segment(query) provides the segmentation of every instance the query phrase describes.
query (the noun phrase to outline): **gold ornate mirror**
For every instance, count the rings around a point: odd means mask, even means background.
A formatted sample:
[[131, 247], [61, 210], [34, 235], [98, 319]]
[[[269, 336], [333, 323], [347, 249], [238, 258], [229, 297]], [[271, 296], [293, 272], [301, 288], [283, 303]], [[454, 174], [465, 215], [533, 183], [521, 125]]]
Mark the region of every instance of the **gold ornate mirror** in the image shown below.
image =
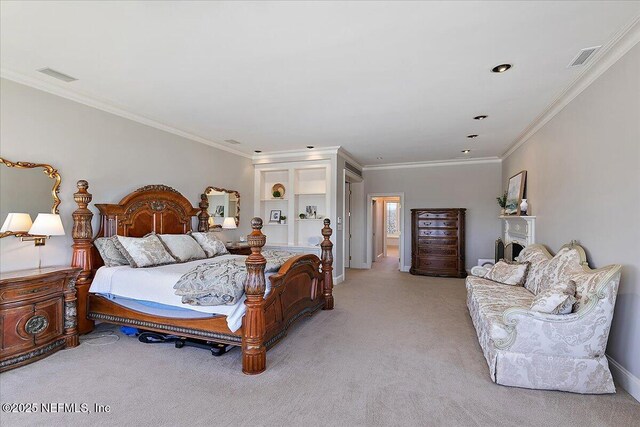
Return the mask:
[[[0, 223], [3, 227], [0, 238], [10, 236], [23, 236], [27, 234], [31, 221], [35, 219], [39, 213], [45, 213], [58, 214], [58, 208], [60, 201], [58, 196], [61, 178], [57, 170], [50, 165], [26, 162], [13, 162], [0, 157], [0, 182]], [[11, 213], [11, 220], [6, 220]]]
[[209, 218], [209, 228], [222, 228], [225, 218], [231, 217], [235, 219], [236, 228], [239, 224], [240, 212], [240, 195], [238, 191], [215, 187], [207, 187], [204, 192], [203, 196], [205, 196], [209, 204], [208, 208]]

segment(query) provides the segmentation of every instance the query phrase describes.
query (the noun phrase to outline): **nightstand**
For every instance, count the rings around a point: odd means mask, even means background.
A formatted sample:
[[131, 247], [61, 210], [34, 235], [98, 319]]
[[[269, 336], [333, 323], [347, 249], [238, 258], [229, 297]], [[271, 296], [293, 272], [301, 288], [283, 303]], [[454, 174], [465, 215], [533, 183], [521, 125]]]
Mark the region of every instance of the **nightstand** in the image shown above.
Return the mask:
[[76, 297], [75, 280], [82, 269], [67, 267], [50, 267], [46, 268], [9, 272], [0, 274], [0, 319], [2, 327], [2, 339], [0, 345], [0, 372], [30, 363], [47, 356], [63, 348], [74, 347], [79, 344], [76, 317]]
[[245, 242], [229, 242], [225, 244], [225, 245], [230, 254], [237, 255], [247, 255], [247, 256], [251, 254], [251, 250], [249, 245]]

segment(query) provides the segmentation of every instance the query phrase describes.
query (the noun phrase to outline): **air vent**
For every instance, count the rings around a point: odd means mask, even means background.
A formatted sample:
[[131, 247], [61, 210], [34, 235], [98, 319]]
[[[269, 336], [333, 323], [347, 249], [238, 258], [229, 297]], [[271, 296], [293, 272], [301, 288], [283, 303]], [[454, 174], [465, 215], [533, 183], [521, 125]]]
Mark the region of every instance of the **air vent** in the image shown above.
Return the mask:
[[599, 45], [594, 47], [586, 48], [581, 50], [571, 62], [568, 66], [568, 68], [572, 67], [581, 66], [585, 64], [600, 47]]
[[224, 141], [230, 144], [236, 145], [241, 144], [239, 141], [233, 139], [229, 139]]
[[37, 71], [50, 76], [57, 79], [67, 82], [72, 82], [78, 80], [77, 78], [68, 75], [50, 68], [44, 68], [42, 69], [38, 69]]
[[362, 177], [362, 172], [357, 168], [353, 165], [348, 162], [345, 162], [345, 169], [346, 169], [352, 172], [357, 175], [357, 176]]

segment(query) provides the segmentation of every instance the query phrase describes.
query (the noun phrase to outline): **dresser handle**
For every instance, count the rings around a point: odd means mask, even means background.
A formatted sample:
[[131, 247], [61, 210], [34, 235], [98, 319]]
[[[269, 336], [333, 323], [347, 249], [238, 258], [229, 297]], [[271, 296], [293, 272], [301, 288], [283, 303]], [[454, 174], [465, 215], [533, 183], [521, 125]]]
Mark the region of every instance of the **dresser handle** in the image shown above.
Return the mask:
[[37, 288], [29, 290], [25, 290], [18, 293], [19, 295], [23, 295], [37, 293], [41, 291], [46, 290], [49, 288], [47, 287], [39, 287], [41, 288]]

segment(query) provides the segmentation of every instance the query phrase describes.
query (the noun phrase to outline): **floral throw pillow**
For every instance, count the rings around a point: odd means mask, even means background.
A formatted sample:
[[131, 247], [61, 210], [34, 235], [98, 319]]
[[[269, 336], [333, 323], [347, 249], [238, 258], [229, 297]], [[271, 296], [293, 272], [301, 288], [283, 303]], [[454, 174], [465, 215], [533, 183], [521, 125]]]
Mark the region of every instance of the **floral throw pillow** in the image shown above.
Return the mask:
[[123, 266], [131, 264], [118, 248], [114, 242], [117, 238], [115, 235], [111, 237], [103, 237], [95, 239], [94, 243], [106, 267]]
[[166, 249], [164, 245], [157, 235], [153, 234], [149, 234], [141, 238], [117, 236], [117, 238], [114, 242], [118, 248], [127, 259], [133, 268], [157, 266], [176, 263], [176, 261]]
[[228, 254], [226, 247], [223, 242], [219, 240], [219, 239], [214, 232], [191, 232], [191, 237], [192, 236], [202, 248], [208, 257], [214, 257], [220, 255]]
[[521, 286], [525, 281], [529, 267], [529, 262], [519, 263], [510, 263], [501, 259], [493, 266], [489, 270], [483, 278], [507, 285], [517, 286]]
[[574, 303], [577, 301], [575, 297], [576, 289], [576, 283], [573, 279], [561, 282], [557, 282], [551, 287], [539, 293], [532, 302], [530, 309], [533, 311], [552, 314], [568, 314], [572, 312]]
[[165, 245], [169, 253], [179, 262], [185, 262], [207, 258], [206, 254], [202, 248], [192, 236], [184, 234], [160, 234], [158, 236]]

